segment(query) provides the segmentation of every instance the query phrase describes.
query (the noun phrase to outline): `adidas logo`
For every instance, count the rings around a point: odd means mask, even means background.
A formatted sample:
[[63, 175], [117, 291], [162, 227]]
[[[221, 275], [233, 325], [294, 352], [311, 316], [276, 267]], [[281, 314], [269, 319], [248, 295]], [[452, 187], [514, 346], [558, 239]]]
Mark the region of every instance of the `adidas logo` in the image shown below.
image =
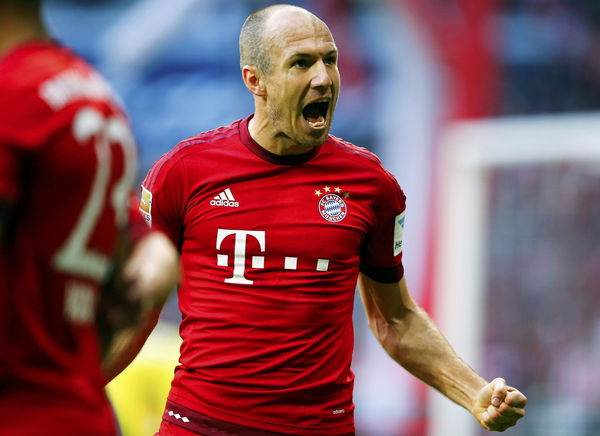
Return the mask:
[[238, 207], [239, 207], [239, 202], [235, 201], [235, 199], [229, 188], [227, 188], [218, 195], [214, 197], [214, 199], [210, 201], [210, 205], [215, 206]]

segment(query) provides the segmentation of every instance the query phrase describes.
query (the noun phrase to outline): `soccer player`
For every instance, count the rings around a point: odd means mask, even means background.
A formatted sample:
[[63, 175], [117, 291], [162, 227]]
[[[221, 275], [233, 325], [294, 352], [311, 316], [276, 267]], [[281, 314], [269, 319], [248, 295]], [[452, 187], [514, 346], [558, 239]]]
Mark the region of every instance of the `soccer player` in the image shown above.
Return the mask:
[[178, 298], [183, 317], [180, 328], [183, 343], [159, 435], [345, 435], [354, 433], [352, 392], [354, 376], [350, 368], [353, 347], [352, 308], [357, 280], [371, 329], [388, 353], [402, 366], [471, 412], [484, 429], [503, 431], [524, 415], [525, 395], [498, 378], [489, 383], [473, 371], [457, 355], [408, 292], [401, 259], [406, 198], [393, 177], [373, 154], [329, 134], [340, 86], [336, 46], [327, 25], [303, 8], [276, 4], [250, 15], [243, 26], [240, 37], [242, 79], [255, 100], [255, 113], [245, 119], [183, 141], [154, 165], [143, 182], [141, 209], [153, 227], [165, 231], [181, 251], [183, 275]]
[[[116, 273], [122, 288], [111, 290], [115, 302], [139, 301], [150, 311], [154, 300], [161, 300], [176, 283], [178, 270], [177, 250], [164, 234], [149, 230], [142, 217], [129, 200], [136, 169], [136, 149], [126, 117], [104, 80], [84, 61], [66, 48], [51, 40], [40, 18], [40, 2], [32, 0], [0, 0], [0, 434], [15, 436], [111, 436], [116, 434], [115, 421], [104, 391], [105, 376], [102, 371], [98, 333], [96, 327], [96, 308], [111, 268], [112, 258], [121, 240], [132, 239], [131, 253], [123, 268]], [[108, 312], [106, 328], [115, 328]], [[128, 289], [127, 295], [117, 293]]]

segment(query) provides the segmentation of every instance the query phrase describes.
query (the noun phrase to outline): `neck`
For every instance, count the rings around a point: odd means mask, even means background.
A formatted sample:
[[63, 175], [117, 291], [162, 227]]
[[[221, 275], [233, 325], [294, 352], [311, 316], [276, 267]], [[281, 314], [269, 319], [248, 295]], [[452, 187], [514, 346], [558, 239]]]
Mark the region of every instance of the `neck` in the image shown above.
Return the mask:
[[269, 117], [264, 114], [258, 107], [256, 111], [249, 123], [248, 128], [250, 135], [254, 141], [269, 152], [279, 155], [296, 155], [309, 152], [313, 147], [301, 145], [292, 140], [289, 136], [278, 130]]
[[17, 12], [11, 9], [4, 9], [0, 8], [0, 56], [3, 56], [14, 48], [30, 41], [39, 40], [50, 40], [50, 36], [46, 30], [39, 13], [31, 13]]

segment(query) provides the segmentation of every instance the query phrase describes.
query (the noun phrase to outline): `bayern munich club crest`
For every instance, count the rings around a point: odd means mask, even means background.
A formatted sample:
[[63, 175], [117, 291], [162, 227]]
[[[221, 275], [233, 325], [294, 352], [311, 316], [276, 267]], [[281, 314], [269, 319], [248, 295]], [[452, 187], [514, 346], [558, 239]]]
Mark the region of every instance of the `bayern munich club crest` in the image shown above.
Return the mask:
[[346, 217], [347, 213], [347, 207], [346, 203], [343, 198], [338, 195], [334, 193], [328, 193], [323, 196], [319, 201], [318, 206], [321, 216], [325, 219], [330, 222], [340, 222]]

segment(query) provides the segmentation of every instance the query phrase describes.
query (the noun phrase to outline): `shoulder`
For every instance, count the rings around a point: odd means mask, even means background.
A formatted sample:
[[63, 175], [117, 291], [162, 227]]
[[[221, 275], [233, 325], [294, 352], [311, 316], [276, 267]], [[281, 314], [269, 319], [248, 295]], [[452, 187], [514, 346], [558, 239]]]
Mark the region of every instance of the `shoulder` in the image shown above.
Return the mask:
[[54, 43], [33, 43], [14, 50], [0, 61], [0, 107], [4, 115], [0, 121], [0, 135], [4, 141], [30, 149], [44, 145], [54, 132], [61, 130], [65, 125], [71, 122], [75, 112], [81, 105], [95, 105], [99, 107], [108, 108], [113, 112], [124, 114], [120, 102], [110, 87], [100, 75], [86, 62], [67, 48]]
[[332, 148], [342, 155], [346, 155], [348, 158], [356, 160], [368, 166], [381, 167], [381, 160], [372, 152], [363, 147], [358, 146], [340, 138], [330, 134], [327, 143], [334, 147]]
[[0, 84], [4, 91], [10, 91], [11, 95], [17, 94], [21, 96], [29, 94], [36, 97], [39, 102], [54, 111], [58, 111], [73, 103], [83, 102], [106, 101], [121, 106], [119, 99], [103, 77], [86, 61], [68, 48], [55, 43], [39, 42], [18, 48], [0, 60]]
[[[0, 104], [2, 112], [12, 119], [12, 114], [17, 120], [29, 113], [36, 113], [43, 111], [50, 113], [50, 109], [39, 96], [39, 88], [45, 80], [52, 76], [55, 70], [53, 63], [49, 61], [47, 56], [42, 48], [34, 45], [17, 48], [0, 60]], [[14, 120], [10, 120], [11, 125]]]
[[4, 58], [0, 60], [0, 85], [4, 88], [16, 91], [22, 92], [26, 90], [36, 90], [45, 81], [62, 72], [72, 66], [75, 60], [85, 65], [83, 61], [78, 59], [70, 50], [57, 44], [51, 43], [36, 42], [23, 46], [19, 47], [8, 53]]
[[333, 135], [329, 135], [327, 143], [331, 151], [341, 157], [346, 159], [351, 162], [361, 170], [370, 172], [374, 178], [381, 180], [382, 183], [389, 186], [395, 191], [399, 192], [403, 197], [404, 195], [393, 174], [386, 169], [377, 155], [363, 147], [358, 146]]
[[239, 136], [239, 127], [240, 119], [226, 126], [224, 126], [195, 135], [180, 142], [168, 152], [159, 158], [151, 168], [144, 182], [145, 188], [152, 190], [158, 179], [164, 177], [167, 173], [171, 173], [178, 168], [182, 169], [184, 162], [190, 159], [201, 159], [206, 152], [223, 147], [233, 136]]
[[174, 156], [180, 153], [186, 153], [207, 150], [221, 145], [223, 141], [235, 136], [239, 135], [239, 125], [242, 120], [237, 120], [231, 124], [201, 133], [186, 139], [177, 144], [177, 146], [167, 154]]

